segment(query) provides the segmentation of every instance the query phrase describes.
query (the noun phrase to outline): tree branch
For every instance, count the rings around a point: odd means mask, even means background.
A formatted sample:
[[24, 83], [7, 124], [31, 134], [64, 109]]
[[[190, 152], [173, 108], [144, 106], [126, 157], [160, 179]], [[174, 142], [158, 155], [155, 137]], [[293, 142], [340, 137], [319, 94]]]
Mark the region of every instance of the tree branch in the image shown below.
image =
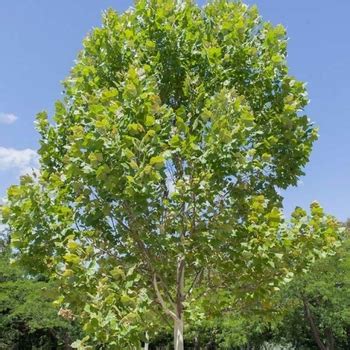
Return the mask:
[[176, 314], [169, 309], [166, 304], [159, 290], [158, 286], [157, 277], [156, 273], [154, 273], [153, 278], [153, 284], [157, 297], [158, 302], [159, 302], [166, 314], [167, 314], [175, 320], [177, 319], [177, 318]]
[[202, 275], [203, 269], [200, 269], [196, 274], [194, 278], [190, 287], [185, 295], [185, 297], [186, 297], [192, 294], [193, 291], [196, 286]]
[[309, 306], [306, 297], [303, 296], [302, 299], [304, 307], [305, 316], [310, 326], [311, 332], [314, 339], [320, 350], [327, 350], [327, 349], [321, 340], [319, 329], [315, 323], [314, 319]]
[[176, 286], [177, 290], [176, 291], [176, 302], [177, 315], [181, 320], [181, 317], [183, 309], [183, 304], [182, 304], [185, 299], [184, 288], [184, 276], [185, 260], [183, 256], [179, 258], [177, 267]]

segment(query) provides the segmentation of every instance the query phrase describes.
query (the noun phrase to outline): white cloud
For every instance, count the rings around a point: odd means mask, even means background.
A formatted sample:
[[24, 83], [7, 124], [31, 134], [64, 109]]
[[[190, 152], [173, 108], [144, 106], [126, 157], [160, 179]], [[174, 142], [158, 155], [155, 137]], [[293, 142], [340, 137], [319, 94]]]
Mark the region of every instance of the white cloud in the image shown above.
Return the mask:
[[17, 116], [11, 113], [0, 113], [0, 124], [13, 124], [18, 118]]
[[20, 175], [27, 174], [25, 173], [30, 173], [38, 167], [38, 155], [36, 151], [32, 149], [27, 148], [27, 149], [20, 150], [12, 148], [8, 148], [0, 147], [0, 171], [7, 171], [11, 170], [16, 172]]

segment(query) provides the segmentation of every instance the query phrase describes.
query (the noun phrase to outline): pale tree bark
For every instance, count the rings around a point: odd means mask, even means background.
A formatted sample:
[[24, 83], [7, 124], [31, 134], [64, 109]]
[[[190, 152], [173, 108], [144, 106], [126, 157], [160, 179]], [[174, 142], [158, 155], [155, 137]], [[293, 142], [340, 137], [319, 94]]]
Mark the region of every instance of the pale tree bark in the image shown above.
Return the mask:
[[145, 338], [146, 338], [145, 341], [144, 346], [144, 350], [149, 350], [149, 337], [147, 332], [146, 331]]
[[194, 346], [194, 350], [200, 350], [199, 339], [199, 335], [196, 335], [194, 340], [195, 342]]
[[184, 320], [182, 319], [176, 319], [174, 322], [174, 350], [183, 350], [184, 348]]
[[165, 313], [173, 319], [174, 325], [174, 350], [184, 350], [184, 319], [183, 312], [184, 310], [183, 303], [185, 300], [184, 280], [185, 266], [185, 261], [184, 257], [179, 257], [177, 262], [176, 285], [176, 297], [173, 304], [171, 303], [174, 308], [174, 312], [169, 308], [160, 291], [158, 286], [157, 275], [158, 274], [154, 273], [153, 278], [153, 283], [154, 289], [156, 293], [158, 301]]
[[176, 284], [177, 288], [176, 297], [176, 317], [174, 321], [174, 350], [184, 350], [184, 326], [183, 307], [183, 303], [185, 299], [184, 284], [185, 262], [184, 257], [179, 257], [177, 267], [177, 271]]

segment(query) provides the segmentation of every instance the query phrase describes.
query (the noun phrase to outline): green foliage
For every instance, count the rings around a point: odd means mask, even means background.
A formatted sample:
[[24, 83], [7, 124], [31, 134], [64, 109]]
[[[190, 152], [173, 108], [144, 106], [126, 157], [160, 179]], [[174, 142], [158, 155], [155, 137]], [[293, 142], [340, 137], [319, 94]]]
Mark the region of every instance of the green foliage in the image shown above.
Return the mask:
[[299, 349], [304, 349], [317, 348], [311, 327], [309, 318], [306, 313], [305, 306], [310, 310], [310, 315], [314, 322], [321, 342], [327, 347], [331, 349], [348, 349], [350, 342], [349, 336], [350, 324], [350, 303], [349, 299], [350, 287], [350, 242], [348, 238], [343, 245], [337, 249], [336, 254], [320, 261], [315, 264], [309, 273], [297, 277], [288, 287], [283, 294], [282, 302], [284, 306], [289, 306], [284, 310], [285, 315], [276, 334], [277, 339], [283, 339], [294, 344]]
[[11, 228], [11, 238], [22, 262], [35, 269], [49, 269], [61, 282], [61, 297], [59, 301], [81, 316], [87, 334], [86, 343], [105, 343], [112, 349], [134, 347], [147, 331], [151, 335], [158, 324], [164, 324], [155, 313], [161, 310], [175, 319], [185, 317], [189, 324], [199, 324], [203, 319], [213, 317], [228, 305], [254, 305], [291, 278], [295, 272], [306, 268], [317, 258], [332, 250], [337, 240], [338, 227], [334, 219], [324, 215], [318, 204], [313, 204], [309, 215], [297, 208], [291, 222], [286, 222], [281, 213], [281, 199], [277, 190], [297, 183], [317, 135], [316, 129], [302, 112], [308, 101], [304, 85], [289, 75], [286, 63], [286, 34], [284, 28], [263, 22], [255, 7], [248, 7], [240, 2], [214, 1], [202, 9], [191, 1], [155, 0], [138, 0], [134, 9], [120, 15], [111, 10], [104, 15], [102, 27], [93, 30], [85, 41], [77, 62], [65, 84], [65, 99], [57, 102], [53, 125], [44, 112], [37, 116], [37, 126], [40, 133], [40, 174], [37, 178], [23, 177], [20, 186], [12, 186], [8, 192], [8, 204], [2, 208], [2, 215]]
[[[192, 330], [192, 332], [188, 332], [188, 337], [196, 340], [194, 343], [201, 348], [204, 348], [214, 346], [219, 349], [235, 349], [250, 344], [257, 347], [266, 340], [266, 336], [264, 333], [266, 326], [265, 321], [262, 317], [255, 315], [250, 315], [250, 317], [245, 317], [236, 312], [234, 313], [227, 313], [215, 319], [206, 322], [201, 328]], [[189, 340], [187, 344], [192, 343]]]
[[25, 349], [39, 348], [41, 349], [64, 348], [72, 341], [71, 337], [76, 331], [72, 325], [57, 314], [58, 310], [53, 307], [52, 302], [55, 296], [55, 289], [53, 285], [47, 282], [31, 278], [25, 275], [23, 270], [11, 265], [9, 251], [5, 244], [0, 250], [0, 349], [10, 349], [14, 348]]

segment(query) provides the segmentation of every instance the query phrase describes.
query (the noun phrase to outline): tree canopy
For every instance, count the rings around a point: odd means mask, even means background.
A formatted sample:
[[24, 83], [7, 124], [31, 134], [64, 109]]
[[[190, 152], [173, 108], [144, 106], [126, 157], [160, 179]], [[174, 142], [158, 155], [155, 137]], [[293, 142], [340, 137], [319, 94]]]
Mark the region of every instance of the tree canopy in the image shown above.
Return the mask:
[[62, 301], [85, 320], [86, 342], [98, 341], [118, 350], [135, 344], [165, 321], [161, 316], [174, 322], [175, 349], [183, 349], [184, 318], [190, 324], [226, 308], [263, 300], [269, 291], [278, 290], [280, 283], [290, 280], [294, 272], [304, 269], [318, 257], [323, 256], [336, 244], [338, 230], [336, 220], [326, 215], [317, 203], [312, 203], [310, 215], [298, 207], [289, 223], [283, 219], [280, 190], [296, 184], [318, 133], [303, 111], [308, 101], [304, 84], [289, 75], [286, 60], [287, 39], [285, 29], [263, 21], [256, 8], [224, 0], [214, 1], [202, 8], [191, 1], [138, 0], [133, 8], [120, 15], [111, 10], [105, 13], [102, 27], [94, 29], [84, 41], [84, 48], [64, 85], [65, 99], [57, 102], [52, 122], [44, 111], [38, 114], [37, 125], [40, 135], [40, 175], [23, 177], [20, 185], [11, 187], [8, 192], [8, 203], [1, 212], [11, 230], [12, 242], [23, 262], [35, 268], [48, 268], [62, 280]]

